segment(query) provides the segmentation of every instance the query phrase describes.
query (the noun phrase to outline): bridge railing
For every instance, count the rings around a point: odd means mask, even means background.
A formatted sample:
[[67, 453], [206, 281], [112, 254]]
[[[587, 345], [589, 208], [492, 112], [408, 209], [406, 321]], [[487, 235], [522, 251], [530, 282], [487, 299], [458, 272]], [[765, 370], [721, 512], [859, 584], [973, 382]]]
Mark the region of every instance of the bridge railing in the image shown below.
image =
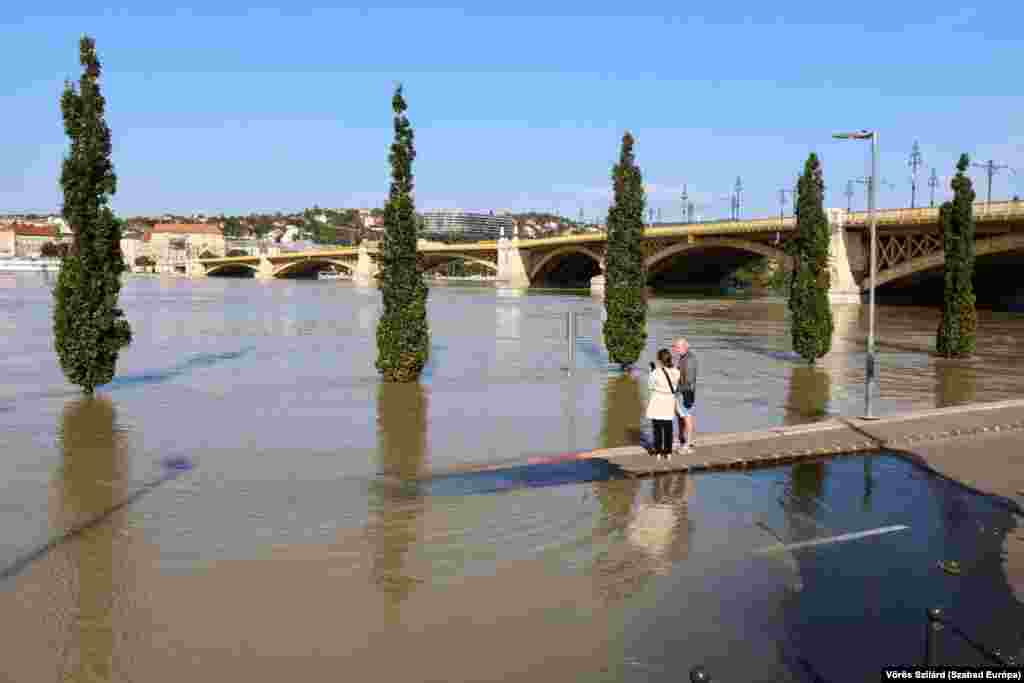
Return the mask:
[[[904, 224], [911, 225], [931, 223], [937, 223], [939, 211], [938, 207], [918, 207], [914, 208], [880, 209], [877, 213], [877, 223], [882, 224]], [[1024, 202], [1016, 201], [1005, 201], [1001, 202], [975, 202], [973, 208], [975, 219], [984, 221], [1006, 219], [1016, 217], [1024, 217]], [[870, 221], [870, 213], [866, 211], [848, 212], [846, 220], [847, 225], [868, 226]]]

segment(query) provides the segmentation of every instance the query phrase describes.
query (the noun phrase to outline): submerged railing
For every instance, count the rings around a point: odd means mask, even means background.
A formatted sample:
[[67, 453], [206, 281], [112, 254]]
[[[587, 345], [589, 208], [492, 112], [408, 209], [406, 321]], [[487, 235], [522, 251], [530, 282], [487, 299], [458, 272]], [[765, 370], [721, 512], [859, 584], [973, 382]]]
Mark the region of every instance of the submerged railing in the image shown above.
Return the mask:
[[1019, 666], [1014, 657], [1002, 653], [998, 650], [989, 648], [973, 639], [946, 616], [941, 608], [932, 608], [927, 610], [927, 618], [925, 646], [925, 666], [935, 666], [938, 653], [938, 634], [946, 628], [956, 635], [978, 653], [993, 664], [1005, 667]]
[[[1013, 656], [1007, 655], [996, 649], [990, 648], [972, 638], [950, 619], [941, 608], [931, 608], [926, 611], [926, 625], [924, 667], [937, 667], [939, 644], [939, 634], [947, 628], [989, 662], [999, 667], [1018, 667], [1019, 663]], [[693, 683], [713, 683], [713, 679], [703, 666], [696, 666], [689, 672], [689, 680]]]

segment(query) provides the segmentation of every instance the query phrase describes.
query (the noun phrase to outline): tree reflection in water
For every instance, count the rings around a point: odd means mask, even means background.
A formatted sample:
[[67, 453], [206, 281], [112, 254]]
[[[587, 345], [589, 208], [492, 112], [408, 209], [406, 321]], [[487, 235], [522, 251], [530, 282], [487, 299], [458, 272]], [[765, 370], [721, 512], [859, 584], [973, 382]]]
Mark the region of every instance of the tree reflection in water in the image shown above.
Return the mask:
[[800, 365], [793, 367], [791, 372], [784, 418], [784, 424], [791, 425], [819, 421], [827, 418], [830, 399], [832, 378], [829, 373], [820, 367]]
[[[116, 541], [125, 524], [126, 511], [121, 510], [60, 546], [60, 561], [67, 561], [68, 579], [77, 611], [69, 617], [70, 642], [63, 658], [64, 677], [78, 681], [105, 681], [114, 679], [115, 624], [115, 598], [126, 589], [121, 584], [126, 577], [118, 569], [115, 553]], [[55, 484], [59, 497], [51, 522], [58, 534], [103, 515], [126, 497], [129, 477], [124, 436], [116, 428], [116, 410], [107, 398], [95, 397], [72, 401], [63, 411], [59, 433], [63, 461]]]
[[367, 532], [372, 549], [372, 580], [381, 592], [388, 596], [395, 607], [408, 597], [421, 580], [409, 575], [407, 568], [409, 551], [421, 537], [420, 524], [424, 506], [419, 479], [424, 472], [427, 454], [427, 400], [423, 387], [418, 383], [394, 383], [383, 382], [379, 385], [377, 412], [379, 448], [378, 476], [370, 487], [370, 515]]
[[968, 403], [975, 401], [977, 392], [977, 379], [974, 369], [965, 365], [963, 361], [954, 361], [939, 359], [935, 365], [936, 384], [935, 389], [935, 406], [939, 408]]

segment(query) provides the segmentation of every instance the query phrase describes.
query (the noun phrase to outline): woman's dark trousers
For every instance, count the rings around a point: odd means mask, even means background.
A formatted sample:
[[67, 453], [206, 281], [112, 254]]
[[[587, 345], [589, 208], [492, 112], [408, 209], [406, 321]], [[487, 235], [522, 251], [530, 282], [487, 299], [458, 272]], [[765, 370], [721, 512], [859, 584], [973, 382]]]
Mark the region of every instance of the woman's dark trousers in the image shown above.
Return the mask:
[[656, 454], [662, 454], [671, 453], [672, 449], [673, 427], [673, 420], [661, 420], [655, 419], [652, 420], [654, 436], [654, 445], [653, 449]]

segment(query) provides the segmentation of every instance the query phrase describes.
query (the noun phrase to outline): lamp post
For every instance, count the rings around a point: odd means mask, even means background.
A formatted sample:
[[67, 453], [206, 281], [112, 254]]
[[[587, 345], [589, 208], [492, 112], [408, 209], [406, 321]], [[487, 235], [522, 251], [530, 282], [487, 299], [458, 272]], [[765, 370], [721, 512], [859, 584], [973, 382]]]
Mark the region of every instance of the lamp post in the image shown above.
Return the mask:
[[871, 182], [869, 186], [870, 241], [869, 272], [869, 332], [867, 345], [865, 379], [865, 419], [873, 419], [871, 397], [871, 386], [875, 376], [875, 293], [876, 271], [877, 216], [878, 166], [878, 132], [864, 130], [857, 132], [837, 133], [832, 136], [837, 139], [870, 139], [872, 144], [871, 153]]

